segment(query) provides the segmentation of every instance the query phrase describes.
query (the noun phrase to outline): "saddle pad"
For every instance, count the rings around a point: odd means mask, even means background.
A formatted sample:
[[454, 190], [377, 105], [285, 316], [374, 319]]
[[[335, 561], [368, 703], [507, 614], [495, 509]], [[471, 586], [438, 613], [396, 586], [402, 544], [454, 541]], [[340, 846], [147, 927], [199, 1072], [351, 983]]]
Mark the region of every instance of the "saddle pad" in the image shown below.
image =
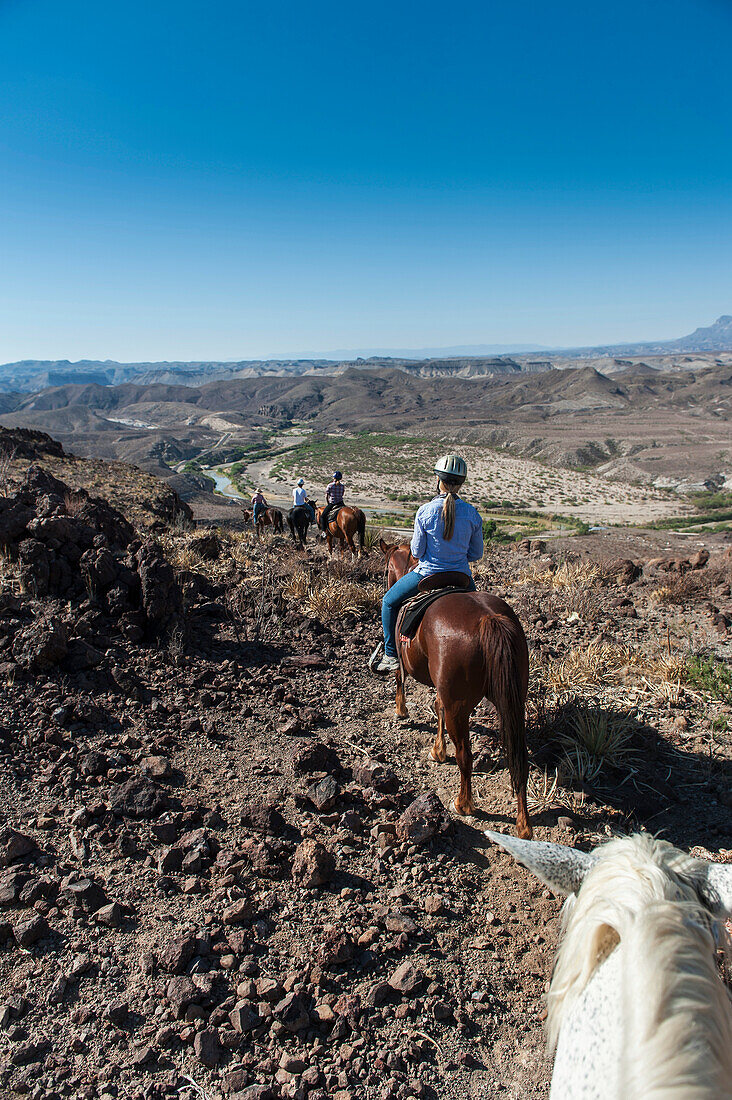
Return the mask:
[[428, 607], [445, 595], [457, 593], [464, 594], [466, 590], [461, 587], [447, 587], [419, 593], [404, 604], [400, 612], [397, 633], [403, 637], [411, 640], [415, 635]]

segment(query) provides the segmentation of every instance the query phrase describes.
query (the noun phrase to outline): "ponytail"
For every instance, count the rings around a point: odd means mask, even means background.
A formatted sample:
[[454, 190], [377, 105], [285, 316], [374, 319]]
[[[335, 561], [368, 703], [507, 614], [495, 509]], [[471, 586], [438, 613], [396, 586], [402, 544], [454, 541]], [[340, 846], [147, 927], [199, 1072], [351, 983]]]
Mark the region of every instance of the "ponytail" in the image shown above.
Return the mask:
[[455, 506], [455, 501], [460, 482], [448, 481], [439, 479], [439, 490], [445, 493], [445, 498], [442, 509], [443, 527], [443, 538], [447, 541], [451, 540], [454, 533], [456, 509]]

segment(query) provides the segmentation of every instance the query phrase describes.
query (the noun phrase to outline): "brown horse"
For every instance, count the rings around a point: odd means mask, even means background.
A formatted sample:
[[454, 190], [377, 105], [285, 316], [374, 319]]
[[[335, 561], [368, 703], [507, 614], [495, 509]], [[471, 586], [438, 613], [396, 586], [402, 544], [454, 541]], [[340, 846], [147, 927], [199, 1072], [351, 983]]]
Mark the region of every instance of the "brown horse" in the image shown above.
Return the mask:
[[[282, 511], [276, 507], [268, 506], [264, 511], [259, 513], [256, 526], [258, 536], [261, 537], [266, 526], [272, 526], [274, 533], [284, 533], [284, 516]], [[246, 509], [242, 512], [245, 523], [251, 522], [253, 513], [251, 509]]]
[[[339, 542], [341, 557], [344, 556], [346, 543], [354, 556], [361, 556], [367, 554], [364, 548], [366, 519], [364, 512], [360, 508], [342, 505], [334, 519], [329, 522], [326, 537], [329, 553], [332, 554], [334, 537]], [[319, 527], [324, 507], [320, 507], [315, 510]], [[358, 551], [353, 539], [358, 533], [359, 545]]]
[[[512, 609], [500, 599], [484, 592], [449, 593], [429, 606], [412, 641], [397, 636], [397, 648], [403, 672], [437, 691], [434, 707], [439, 729], [429, 757], [436, 762], [446, 761], [445, 729], [454, 743], [461, 780], [459, 793], [454, 805], [459, 814], [473, 814], [475, 807], [472, 791], [472, 757], [469, 728], [470, 715], [483, 697], [494, 705], [499, 716], [502, 740], [517, 806], [516, 832], [524, 840], [533, 836], [526, 801], [528, 758], [525, 731], [525, 703], [528, 686], [528, 647], [522, 626]], [[390, 545], [381, 540], [379, 544], [387, 565], [387, 588], [417, 564], [407, 545]], [[396, 674], [396, 711], [400, 717], [408, 716], [401, 668]]]

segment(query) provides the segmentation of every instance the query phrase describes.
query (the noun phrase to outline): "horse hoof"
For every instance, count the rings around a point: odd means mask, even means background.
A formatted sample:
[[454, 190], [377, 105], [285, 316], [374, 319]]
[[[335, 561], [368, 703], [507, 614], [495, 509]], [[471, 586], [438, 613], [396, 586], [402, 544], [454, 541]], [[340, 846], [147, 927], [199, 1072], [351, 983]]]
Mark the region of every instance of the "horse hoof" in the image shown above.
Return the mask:
[[475, 808], [474, 804], [470, 804], [469, 808], [465, 809], [461, 809], [458, 805], [457, 801], [454, 801], [453, 806], [456, 812], [461, 816], [469, 816], [475, 813]]
[[439, 755], [435, 753], [434, 749], [431, 749], [429, 756], [430, 760], [435, 763], [444, 763], [446, 760], [446, 754], [443, 755]]
[[532, 826], [528, 825], [521, 827], [517, 826], [516, 833], [518, 838], [524, 840], [531, 840], [533, 836], [533, 831]]

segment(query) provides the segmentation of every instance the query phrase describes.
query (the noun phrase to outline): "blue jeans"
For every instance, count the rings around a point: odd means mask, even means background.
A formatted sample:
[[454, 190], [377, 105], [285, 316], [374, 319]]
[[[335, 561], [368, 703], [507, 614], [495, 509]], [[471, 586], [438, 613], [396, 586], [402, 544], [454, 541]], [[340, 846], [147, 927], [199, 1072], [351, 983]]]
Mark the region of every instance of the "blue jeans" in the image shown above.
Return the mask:
[[258, 503], [253, 506], [253, 522], [255, 525], [260, 514], [266, 512], [266, 505]]
[[[385, 594], [382, 600], [382, 625], [384, 636], [384, 654], [391, 657], [397, 657], [395, 634], [396, 625], [400, 608], [404, 602], [417, 593], [419, 583], [423, 579], [421, 575], [415, 572], [408, 572], [393, 585]], [[475, 584], [473, 580], [469, 591], [476, 591]]]

